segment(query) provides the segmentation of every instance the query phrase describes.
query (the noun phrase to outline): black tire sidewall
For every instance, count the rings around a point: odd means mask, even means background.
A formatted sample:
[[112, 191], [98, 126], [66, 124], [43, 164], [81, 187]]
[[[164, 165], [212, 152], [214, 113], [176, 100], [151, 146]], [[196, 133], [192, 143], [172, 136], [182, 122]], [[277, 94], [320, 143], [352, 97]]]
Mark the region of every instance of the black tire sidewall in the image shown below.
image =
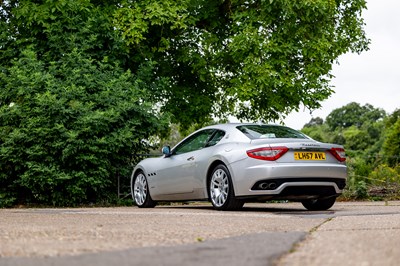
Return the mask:
[[334, 204], [336, 200], [336, 197], [330, 197], [330, 198], [302, 201], [303, 206], [308, 210], [311, 211], [322, 211], [330, 209]]

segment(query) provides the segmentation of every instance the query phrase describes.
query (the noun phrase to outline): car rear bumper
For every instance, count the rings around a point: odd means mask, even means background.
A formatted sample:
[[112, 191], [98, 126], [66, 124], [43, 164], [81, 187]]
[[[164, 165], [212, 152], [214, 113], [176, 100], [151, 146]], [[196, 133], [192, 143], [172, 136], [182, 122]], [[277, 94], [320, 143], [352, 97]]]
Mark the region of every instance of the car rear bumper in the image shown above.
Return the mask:
[[317, 163], [300, 164], [292, 163], [279, 164], [274, 162], [260, 162], [252, 160], [256, 164], [248, 166], [249, 160], [245, 160], [230, 165], [232, 178], [234, 185], [235, 195], [240, 197], [253, 196], [270, 196], [286, 198], [296, 197], [319, 196], [340, 195], [346, 184], [347, 169], [345, 164]]

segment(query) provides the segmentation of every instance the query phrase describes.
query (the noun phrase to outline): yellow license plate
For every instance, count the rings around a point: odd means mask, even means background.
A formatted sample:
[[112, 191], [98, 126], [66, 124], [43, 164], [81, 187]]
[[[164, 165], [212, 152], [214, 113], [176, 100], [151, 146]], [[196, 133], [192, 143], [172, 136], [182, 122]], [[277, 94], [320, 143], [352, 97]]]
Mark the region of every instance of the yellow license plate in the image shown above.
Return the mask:
[[326, 160], [326, 156], [324, 152], [294, 152], [294, 156], [295, 160]]

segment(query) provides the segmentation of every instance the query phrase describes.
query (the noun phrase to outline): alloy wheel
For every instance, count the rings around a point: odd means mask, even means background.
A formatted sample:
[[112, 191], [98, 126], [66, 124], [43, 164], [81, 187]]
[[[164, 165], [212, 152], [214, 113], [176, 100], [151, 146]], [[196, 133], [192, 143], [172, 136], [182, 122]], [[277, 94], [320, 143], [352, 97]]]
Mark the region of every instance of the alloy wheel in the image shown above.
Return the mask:
[[139, 173], [136, 178], [135, 180], [134, 187], [134, 197], [136, 204], [140, 206], [143, 205], [146, 201], [146, 199], [148, 191], [147, 182], [146, 178], [143, 173]]
[[213, 203], [216, 207], [220, 207], [224, 205], [227, 200], [229, 193], [229, 178], [227, 174], [224, 170], [220, 169], [217, 169], [213, 174], [211, 178], [210, 187], [210, 193], [211, 199]]

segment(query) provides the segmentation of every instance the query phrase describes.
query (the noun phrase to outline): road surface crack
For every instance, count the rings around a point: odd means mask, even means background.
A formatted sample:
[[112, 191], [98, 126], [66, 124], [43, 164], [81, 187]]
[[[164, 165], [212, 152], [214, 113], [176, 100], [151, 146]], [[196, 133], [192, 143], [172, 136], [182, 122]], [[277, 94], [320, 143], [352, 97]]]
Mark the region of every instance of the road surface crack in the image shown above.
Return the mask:
[[330, 217], [322, 222], [316, 226], [310, 229], [307, 235], [299, 241], [294, 243], [291, 248], [287, 253], [283, 254], [272, 263], [273, 266], [278, 266], [283, 264], [281, 263], [285, 260], [283, 259], [290, 254], [294, 253], [298, 250], [300, 246], [308, 240], [310, 235], [311, 235], [315, 232], [318, 231], [319, 228], [325, 224], [333, 220], [334, 218], [335, 217]]

